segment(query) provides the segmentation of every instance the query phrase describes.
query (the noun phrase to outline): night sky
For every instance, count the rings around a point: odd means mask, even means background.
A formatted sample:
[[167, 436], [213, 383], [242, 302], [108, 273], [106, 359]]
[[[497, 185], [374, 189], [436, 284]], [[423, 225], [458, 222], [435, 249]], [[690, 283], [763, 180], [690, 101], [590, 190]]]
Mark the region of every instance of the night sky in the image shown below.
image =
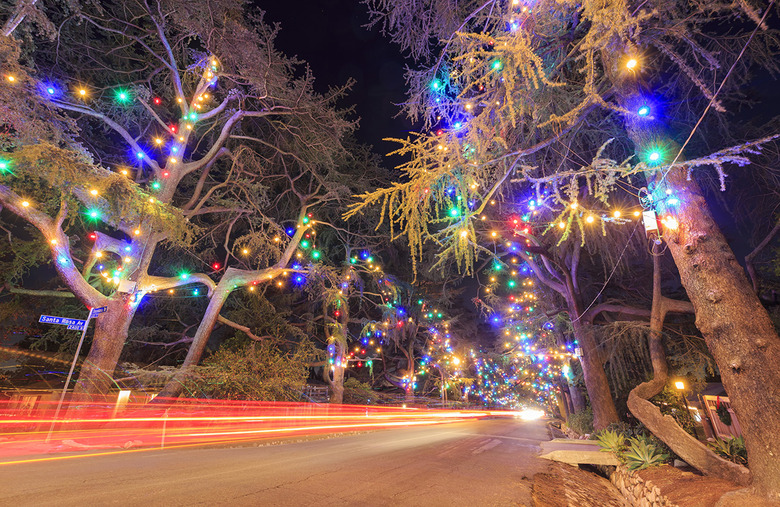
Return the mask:
[[394, 144], [381, 141], [386, 137], [405, 137], [413, 126], [404, 118], [394, 118], [400, 109], [397, 105], [405, 99], [404, 60], [398, 47], [393, 45], [375, 29], [370, 31], [362, 26], [368, 22], [367, 8], [356, 0], [319, 0], [300, 2], [257, 0], [254, 4], [266, 12], [266, 22], [281, 24], [281, 32], [278, 37], [276, 47], [285, 54], [297, 56], [309, 63], [317, 80], [315, 84], [317, 91], [324, 92], [331, 86], [341, 85], [351, 77], [357, 81], [343, 105], [356, 105], [355, 113], [360, 119], [360, 130], [356, 133], [359, 141], [373, 145], [376, 151], [383, 155], [395, 148]]

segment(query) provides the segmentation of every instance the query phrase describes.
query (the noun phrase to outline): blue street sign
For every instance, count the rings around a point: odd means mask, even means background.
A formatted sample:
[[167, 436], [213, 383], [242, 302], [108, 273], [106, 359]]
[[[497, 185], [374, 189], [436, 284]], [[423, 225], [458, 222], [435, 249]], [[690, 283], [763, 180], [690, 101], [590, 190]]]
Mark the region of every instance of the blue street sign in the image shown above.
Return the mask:
[[92, 315], [97, 315], [99, 314], [107, 311], [107, 306], [105, 306], [103, 307], [93, 308], [92, 311], [91, 309]]
[[70, 326], [77, 326], [82, 330], [86, 322], [85, 320], [60, 317], [44, 315], [41, 315], [39, 319], [40, 323], [54, 324]]
[[68, 325], [68, 330], [77, 330], [82, 331], [84, 330], [84, 326], [82, 325]]

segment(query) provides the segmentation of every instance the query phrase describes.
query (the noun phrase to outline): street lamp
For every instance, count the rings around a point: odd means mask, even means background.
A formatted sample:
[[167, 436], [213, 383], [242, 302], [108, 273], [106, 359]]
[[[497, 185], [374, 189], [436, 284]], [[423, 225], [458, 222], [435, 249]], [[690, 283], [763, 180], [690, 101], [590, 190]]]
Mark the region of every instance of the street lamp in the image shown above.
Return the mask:
[[687, 405], [687, 401], [684, 394], [685, 386], [685, 385], [684, 381], [679, 380], [674, 382], [675, 387], [678, 391], [679, 390], [683, 406], [682, 405], [683, 411], [687, 411], [688, 410]]

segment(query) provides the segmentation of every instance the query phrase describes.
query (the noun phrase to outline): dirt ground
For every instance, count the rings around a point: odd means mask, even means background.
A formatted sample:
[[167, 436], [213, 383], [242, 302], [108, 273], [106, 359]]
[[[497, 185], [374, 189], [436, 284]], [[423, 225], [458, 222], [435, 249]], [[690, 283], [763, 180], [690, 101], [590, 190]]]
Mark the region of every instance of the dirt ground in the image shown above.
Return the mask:
[[693, 473], [679, 470], [669, 466], [661, 466], [638, 471], [639, 476], [646, 481], [650, 481], [661, 490], [662, 494], [675, 504], [687, 507], [707, 507], [714, 506], [725, 493], [739, 489], [739, 486], [725, 480], [698, 475]]
[[567, 464], [553, 462], [547, 472], [535, 475], [532, 495], [534, 507], [628, 507], [628, 503], [623, 498], [618, 491], [607, 479], [592, 473]]

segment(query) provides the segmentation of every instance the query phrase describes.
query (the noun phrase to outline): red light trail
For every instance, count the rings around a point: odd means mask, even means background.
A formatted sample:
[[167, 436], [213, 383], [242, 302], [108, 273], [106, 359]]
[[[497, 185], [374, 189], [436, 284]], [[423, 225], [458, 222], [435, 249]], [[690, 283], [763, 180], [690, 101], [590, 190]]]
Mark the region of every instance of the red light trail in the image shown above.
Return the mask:
[[0, 402], [0, 465], [35, 462], [174, 448], [235, 443], [275, 438], [449, 423], [491, 416], [513, 416], [517, 413], [504, 411], [438, 410], [414, 408], [344, 405], [323, 405], [306, 403], [263, 402], [190, 399], [157, 400], [153, 403], [131, 403], [125, 398], [123, 403], [114, 398], [105, 401], [73, 402], [65, 404], [57, 420], [53, 419], [56, 402], [40, 402], [34, 410], [17, 408], [10, 402]]

